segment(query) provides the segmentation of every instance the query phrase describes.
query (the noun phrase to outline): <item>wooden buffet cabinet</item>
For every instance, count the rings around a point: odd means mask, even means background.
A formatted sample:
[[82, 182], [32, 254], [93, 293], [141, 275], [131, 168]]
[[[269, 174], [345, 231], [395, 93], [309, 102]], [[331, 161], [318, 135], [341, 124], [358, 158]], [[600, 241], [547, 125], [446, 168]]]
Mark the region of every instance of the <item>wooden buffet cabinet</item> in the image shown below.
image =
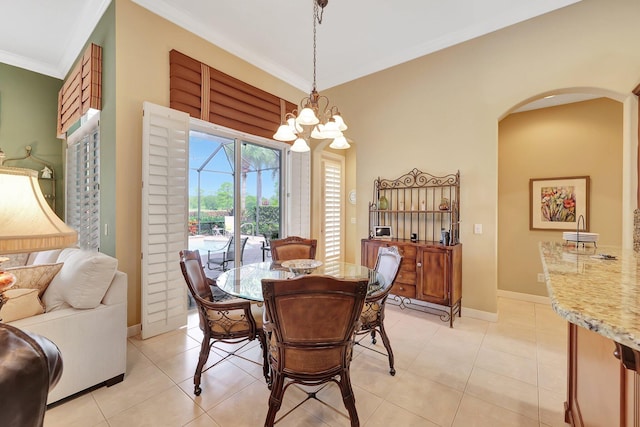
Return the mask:
[[[640, 255], [631, 250], [613, 247], [577, 248], [571, 244], [556, 242], [545, 242], [540, 244], [540, 251], [546, 278], [547, 288], [554, 311], [568, 321], [567, 398], [565, 405], [565, 421], [574, 427], [640, 427], [640, 379], [637, 372], [640, 364]], [[606, 253], [610, 258], [598, 256]]]
[[[362, 239], [362, 264], [374, 269], [379, 247], [396, 246], [403, 257], [397, 277], [391, 291], [392, 296], [402, 307], [417, 308], [427, 311], [434, 310], [441, 313], [442, 320], [448, 321], [452, 327], [455, 314], [461, 315], [462, 282], [461, 277], [462, 247], [461, 243], [451, 246], [446, 246], [436, 243], [431, 244], [399, 240]], [[443, 311], [432, 307], [416, 305], [411, 300], [418, 300], [446, 307]]]
[[[373, 201], [369, 203], [369, 238], [361, 241], [361, 260], [364, 265], [374, 269], [379, 246], [397, 246], [403, 257], [399, 272], [392, 289], [390, 299], [403, 307], [438, 313], [443, 321], [449, 321], [452, 328], [455, 314], [461, 315], [462, 281], [461, 277], [462, 247], [459, 241], [460, 201], [460, 173], [437, 176], [415, 169], [395, 179], [378, 178], [374, 181]], [[429, 304], [420, 304], [416, 301], [422, 301]]]

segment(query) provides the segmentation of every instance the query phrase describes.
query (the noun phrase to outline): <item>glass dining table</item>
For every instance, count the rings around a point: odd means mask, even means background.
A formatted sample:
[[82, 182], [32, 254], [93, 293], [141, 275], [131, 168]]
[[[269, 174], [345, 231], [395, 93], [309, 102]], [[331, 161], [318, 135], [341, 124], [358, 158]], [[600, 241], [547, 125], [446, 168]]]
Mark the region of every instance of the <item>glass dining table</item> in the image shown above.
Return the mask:
[[[291, 279], [298, 276], [276, 262], [262, 262], [260, 263], [248, 264], [235, 268], [226, 271], [216, 279], [217, 286], [226, 293], [241, 298], [253, 301], [263, 301], [262, 286], [261, 280], [266, 278], [277, 279]], [[319, 275], [326, 275], [342, 279], [362, 279], [367, 278], [369, 282], [367, 293], [367, 300], [376, 300], [378, 295], [382, 295], [391, 284], [386, 281], [383, 276], [379, 274], [374, 270], [360, 265], [342, 262], [327, 262], [318, 267], [310, 274]]]

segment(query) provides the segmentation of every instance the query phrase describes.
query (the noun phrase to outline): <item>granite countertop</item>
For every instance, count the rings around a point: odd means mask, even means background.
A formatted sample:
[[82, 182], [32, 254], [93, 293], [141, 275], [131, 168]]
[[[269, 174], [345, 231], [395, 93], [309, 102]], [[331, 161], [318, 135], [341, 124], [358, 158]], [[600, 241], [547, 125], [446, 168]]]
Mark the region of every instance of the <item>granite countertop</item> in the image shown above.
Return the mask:
[[[553, 309], [562, 317], [575, 324], [593, 331], [636, 350], [640, 350], [640, 284], [639, 253], [618, 247], [602, 246], [595, 248], [591, 245], [576, 249], [575, 245], [562, 242], [541, 242], [539, 247], [546, 280], [547, 288]], [[604, 254], [615, 256], [617, 259], [603, 259], [598, 256]]]

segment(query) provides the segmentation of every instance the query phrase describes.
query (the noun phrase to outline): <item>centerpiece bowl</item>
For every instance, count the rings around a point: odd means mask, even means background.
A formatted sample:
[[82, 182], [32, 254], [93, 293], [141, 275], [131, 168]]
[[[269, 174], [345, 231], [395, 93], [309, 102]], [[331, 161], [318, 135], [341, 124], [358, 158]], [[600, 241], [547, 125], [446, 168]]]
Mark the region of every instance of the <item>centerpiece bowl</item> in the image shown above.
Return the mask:
[[322, 261], [311, 259], [297, 259], [293, 260], [284, 261], [281, 263], [282, 267], [287, 268], [293, 273], [297, 275], [304, 274], [309, 274], [313, 272], [317, 268], [323, 264]]

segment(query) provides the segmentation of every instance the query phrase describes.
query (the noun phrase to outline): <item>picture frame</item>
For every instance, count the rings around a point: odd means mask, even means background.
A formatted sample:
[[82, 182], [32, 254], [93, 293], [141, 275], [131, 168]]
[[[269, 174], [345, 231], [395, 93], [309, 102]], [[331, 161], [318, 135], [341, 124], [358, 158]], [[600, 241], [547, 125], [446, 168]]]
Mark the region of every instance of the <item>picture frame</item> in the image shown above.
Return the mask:
[[589, 231], [589, 198], [590, 176], [577, 176], [573, 177], [543, 178], [529, 179], [529, 200], [530, 204], [529, 215], [530, 230], [543, 230], [576, 231], [580, 225], [580, 231]]
[[373, 237], [376, 239], [391, 239], [393, 235], [392, 230], [390, 226], [374, 226], [374, 233]]

